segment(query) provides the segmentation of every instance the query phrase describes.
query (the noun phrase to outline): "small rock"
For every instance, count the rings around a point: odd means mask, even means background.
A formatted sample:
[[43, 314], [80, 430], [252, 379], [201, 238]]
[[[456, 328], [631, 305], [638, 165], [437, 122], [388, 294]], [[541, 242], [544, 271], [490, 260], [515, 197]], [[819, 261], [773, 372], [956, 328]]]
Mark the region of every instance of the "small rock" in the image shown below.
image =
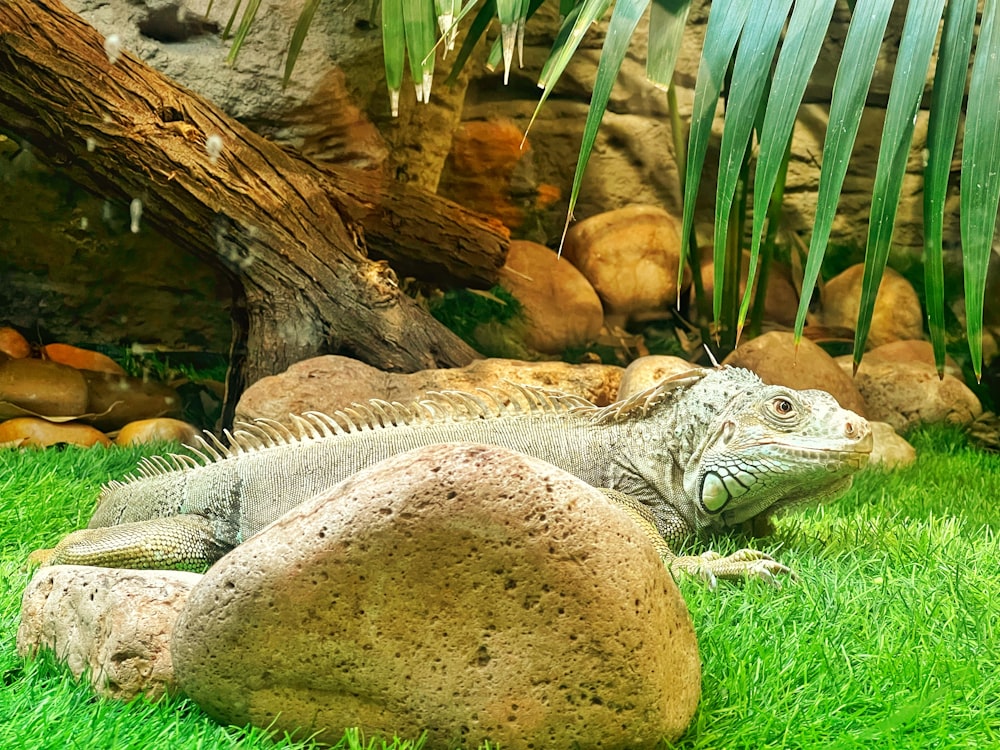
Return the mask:
[[236, 418], [245, 421], [263, 417], [283, 421], [290, 415], [311, 411], [330, 413], [349, 405], [375, 398], [406, 403], [417, 400], [428, 391], [453, 390], [469, 391], [513, 382], [554, 388], [579, 395], [598, 405], [607, 405], [615, 400], [623, 368], [596, 364], [574, 365], [561, 362], [530, 362], [502, 359], [478, 360], [463, 368], [435, 369], [409, 374], [387, 373], [348, 357], [327, 355], [298, 362], [279, 375], [263, 378], [246, 390], [237, 405]]
[[181, 420], [169, 418], [155, 418], [131, 422], [123, 426], [119, 431], [114, 443], [120, 446], [172, 441], [188, 445], [196, 444], [196, 437], [202, 433], [195, 426]]
[[[799, 301], [799, 295], [793, 283], [790, 270], [786, 266], [772, 261], [768, 275], [767, 292], [765, 296], [763, 320], [787, 327], [793, 327], [796, 318]], [[710, 301], [714, 292], [714, 264], [708, 257], [701, 265], [704, 292]], [[744, 252], [741, 270], [739, 292], [741, 299], [745, 291], [749, 267], [749, 252]], [[760, 279], [760, 269], [758, 265], [757, 279]]]
[[600, 332], [603, 322], [603, 310], [597, 293], [576, 267], [544, 245], [528, 241], [514, 240], [510, 244], [506, 262], [499, 272], [499, 283], [521, 303], [527, 323], [524, 342], [531, 348], [540, 352], [558, 354], [570, 347], [582, 345], [594, 340]]
[[499, 448], [469, 444], [440, 444], [392, 457], [297, 507], [219, 561], [193, 591], [175, 630], [172, 648], [179, 687], [221, 723], [251, 724], [334, 742], [346, 727], [359, 726], [366, 736], [417, 738], [426, 729], [428, 747], [477, 746], [487, 738], [504, 747], [653, 748], [684, 733], [700, 695], [700, 664], [690, 617], [674, 583], [634, 520], [595, 489], [545, 462]]
[[820, 347], [804, 337], [796, 348], [793, 333], [773, 331], [741, 344], [726, 358], [723, 363], [752, 370], [767, 383], [799, 389], [818, 389], [831, 393], [843, 408], [853, 411], [861, 416], [867, 416], [866, 402], [849, 376], [842, 371], [835, 360]]
[[81, 370], [88, 389], [88, 410], [92, 416], [88, 416], [86, 421], [103, 430], [116, 430], [130, 422], [150, 418], [179, 415], [182, 407], [181, 399], [175, 390], [167, 386], [151, 381], [125, 375], [117, 375], [112, 373]]
[[[589, 281], [603, 302], [610, 323], [621, 325], [629, 317], [639, 313], [668, 309], [676, 303], [677, 293], [678, 260], [680, 249], [679, 225], [675, 218], [658, 206], [634, 205], [593, 216], [570, 227], [563, 248], [564, 256], [577, 267]], [[685, 267], [685, 284], [690, 275]]]
[[[919, 299], [911, 284], [897, 272], [887, 266], [878, 292], [866, 348], [871, 349], [893, 341], [919, 339], [923, 338], [923, 314]], [[853, 331], [856, 327], [864, 270], [864, 264], [857, 264], [847, 269], [826, 283], [823, 292], [823, 307], [818, 319], [821, 324], [833, 328], [846, 328]]]
[[53, 566], [39, 569], [28, 585], [22, 598], [21, 621], [17, 636], [18, 654], [28, 656], [44, 649], [53, 651], [57, 659], [66, 663], [75, 677], [86, 675], [95, 691], [102, 696], [129, 700], [141, 694], [153, 699], [174, 689], [173, 668], [169, 645], [175, 621], [191, 589], [202, 575], [177, 571], [146, 571], [78, 566]]
[[869, 462], [870, 467], [877, 465], [888, 469], [901, 468], [916, 462], [916, 451], [905, 439], [898, 435], [891, 425], [885, 422], [870, 422], [873, 439], [873, 449]]
[[21, 417], [0, 422], [0, 446], [7, 445], [13, 447], [44, 447], [61, 444], [69, 444], [87, 447], [95, 445], [110, 445], [111, 441], [103, 433], [88, 425], [70, 422], [66, 423], [56, 423], [35, 417]]
[[15, 329], [8, 327], [0, 327], [0, 353], [4, 354], [13, 359], [18, 359], [30, 357], [31, 353], [31, 347], [26, 338]]
[[[969, 424], [982, 412], [981, 404], [973, 392], [960, 380], [950, 375], [939, 378], [933, 366], [918, 362], [894, 362], [876, 359], [870, 361], [866, 355], [853, 379], [867, 406], [871, 420], [888, 422], [896, 431], [903, 431], [919, 424], [942, 422]], [[853, 371], [853, 360], [849, 354], [836, 359], [846, 375]]]
[[40, 415], [50, 417], [75, 417], [86, 413], [88, 404], [87, 385], [80, 371], [54, 362], [24, 358], [0, 362], [0, 419], [23, 416]]
[[694, 369], [695, 365], [679, 357], [660, 355], [651, 355], [638, 358], [629, 364], [623, 373], [617, 399], [622, 400], [630, 396], [647, 389], [669, 377]]
[[101, 353], [66, 344], [55, 343], [43, 346], [41, 352], [42, 358], [78, 369], [126, 375], [125, 370], [111, 358]]

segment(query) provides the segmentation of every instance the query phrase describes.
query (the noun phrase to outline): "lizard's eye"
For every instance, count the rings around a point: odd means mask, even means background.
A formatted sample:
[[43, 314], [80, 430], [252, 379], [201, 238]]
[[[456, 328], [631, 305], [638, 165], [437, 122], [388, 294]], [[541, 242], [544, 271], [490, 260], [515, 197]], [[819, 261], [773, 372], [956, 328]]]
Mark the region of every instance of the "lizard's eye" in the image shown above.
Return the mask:
[[793, 415], [795, 411], [794, 404], [788, 398], [782, 397], [778, 397], [772, 400], [773, 411], [780, 417], [787, 417]]

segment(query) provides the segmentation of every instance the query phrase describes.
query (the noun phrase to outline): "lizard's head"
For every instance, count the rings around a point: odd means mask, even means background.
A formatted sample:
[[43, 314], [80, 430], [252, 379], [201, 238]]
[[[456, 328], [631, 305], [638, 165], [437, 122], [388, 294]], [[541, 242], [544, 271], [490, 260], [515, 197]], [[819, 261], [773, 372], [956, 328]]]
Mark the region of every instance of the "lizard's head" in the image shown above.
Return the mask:
[[821, 501], [835, 496], [850, 486], [854, 473], [866, 465], [872, 449], [871, 429], [867, 421], [856, 413], [842, 408], [830, 394], [817, 390], [800, 391], [781, 386], [760, 384], [736, 394], [720, 408], [711, 421], [705, 439], [696, 451], [685, 479], [687, 496], [697, 498], [699, 515], [707, 527], [730, 528], [762, 515], [771, 516], [777, 511], [799, 504]]

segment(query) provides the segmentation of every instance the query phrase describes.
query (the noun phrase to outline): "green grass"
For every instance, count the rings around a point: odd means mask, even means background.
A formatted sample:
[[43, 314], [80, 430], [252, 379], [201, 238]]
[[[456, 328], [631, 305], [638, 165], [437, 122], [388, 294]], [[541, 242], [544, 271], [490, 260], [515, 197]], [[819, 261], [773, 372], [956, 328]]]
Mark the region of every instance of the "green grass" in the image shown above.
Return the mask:
[[[1000, 745], [1000, 510], [1000, 457], [970, 449], [960, 431], [934, 428], [910, 436], [920, 455], [917, 466], [891, 473], [867, 471], [848, 495], [831, 505], [790, 516], [780, 522], [777, 537], [756, 543], [798, 571], [799, 583], [776, 589], [757, 583], [708, 591], [693, 581], [682, 581], [682, 589], [692, 611], [704, 666], [702, 702], [690, 729], [675, 748], [985, 748]], [[0, 451], [0, 748], [308, 748], [258, 729], [219, 727], [184, 698], [125, 704], [95, 698], [49, 658], [23, 663], [13, 649], [22, 591], [29, 577], [21, 562], [36, 547], [50, 546], [66, 531], [85, 524], [100, 482], [131, 470], [140, 450]], [[342, 747], [384, 747], [349, 734]], [[736, 548], [737, 542], [723, 539], [716, 549]]]

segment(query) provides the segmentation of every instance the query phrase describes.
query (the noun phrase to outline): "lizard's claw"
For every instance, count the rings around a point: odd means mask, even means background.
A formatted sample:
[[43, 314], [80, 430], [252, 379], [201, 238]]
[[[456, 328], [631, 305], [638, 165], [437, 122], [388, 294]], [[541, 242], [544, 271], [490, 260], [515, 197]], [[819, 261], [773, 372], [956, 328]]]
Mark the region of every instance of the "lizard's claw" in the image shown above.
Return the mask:
[[671, 569], [678, 569], [702, 580], [712, 589], [716, 588], [718, 579], [733, 580], [745, 580], [753, 578], [763, 581], [777, 588], [782, 587], [777, 575], [787, 575], [794, 581], [796, 577], [790, 568], [775, 560], [766, 553], [751, 549], [742, 549], [727, 556], [723, 556], [713, 551], [708, 551], [696, 556], [677, 557], [671, 564]]

